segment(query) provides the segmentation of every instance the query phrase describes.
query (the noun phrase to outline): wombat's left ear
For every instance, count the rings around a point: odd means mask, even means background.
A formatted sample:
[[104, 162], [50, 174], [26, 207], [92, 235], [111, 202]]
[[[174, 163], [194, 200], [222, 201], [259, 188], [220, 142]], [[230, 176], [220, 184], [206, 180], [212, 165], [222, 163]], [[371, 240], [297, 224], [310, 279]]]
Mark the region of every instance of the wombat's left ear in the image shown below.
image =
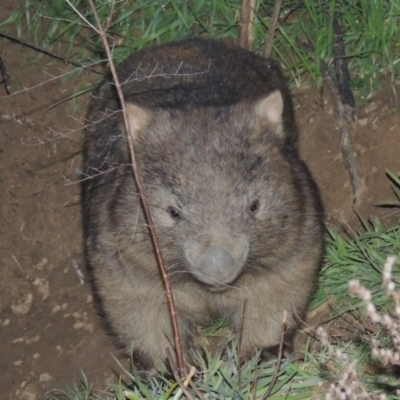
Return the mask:
[[145, 127], [147, 126], [153, 117], [152, 111], [141, 107], [132, 103], [126, 103], [126, 107], [129, 123], [131, 134], [135, 142]]
[[282, 114], [283, 112], [283, 99], [280, 91], [276, 90], [267, 96], [259, 100], [255, 104], [255, 108], [254, 110], [259, 121], [264, 121], [266, 125], [272, 125], [275, 131], [279, 136], [283, 136]]

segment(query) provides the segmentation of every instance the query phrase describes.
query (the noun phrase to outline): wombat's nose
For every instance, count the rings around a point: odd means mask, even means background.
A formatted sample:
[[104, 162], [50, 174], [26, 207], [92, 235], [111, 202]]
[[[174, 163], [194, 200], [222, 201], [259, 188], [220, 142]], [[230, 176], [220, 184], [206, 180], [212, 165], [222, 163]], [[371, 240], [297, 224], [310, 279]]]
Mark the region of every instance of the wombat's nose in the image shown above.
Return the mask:
[[200, 268], [202, 272], [206, 275], [215, 279], [215, 283], [219, 282], [222, 283], [230, 280], [231, 275], [236, 272], [237, 266], [238, 268], [237, 262], [234, 258], [228, 251], [221, 247], [216, 246], [211, 249], [207, 251], [204, 255]]

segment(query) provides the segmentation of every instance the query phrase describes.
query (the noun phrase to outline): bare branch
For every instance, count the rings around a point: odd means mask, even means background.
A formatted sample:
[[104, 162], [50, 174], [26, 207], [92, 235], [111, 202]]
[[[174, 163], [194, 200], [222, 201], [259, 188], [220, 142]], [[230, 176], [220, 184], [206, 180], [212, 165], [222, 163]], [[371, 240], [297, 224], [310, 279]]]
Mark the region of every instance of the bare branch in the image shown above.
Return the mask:
[[355, 128], [355, 123], [351, 115], [355, 112], [349, 105], [342, 103], [341, 95], [337, 86], [329, 71], [327, 65], [323, 62], [321, 62], [321, 66], [322, 74], [331, 94], [334, 106], [334, 110], [339, 124], [339, 128], [340, 148], [344, 164], [349, 173], [353, 196], [354, 203], [357, 203], [360, 199], [362, 193], [365, 189], [365, 181], [358, 164], [358, 158], [353, 145], [351, 132], [354, 132]]
[[238, 372], [238, 386], [240, 391], [241, 385], [241, 373], [242, 371], [240, 366], [241, 358], [241, 347], [243, 332], [243, 327], [244, 317], [246, 305], [246, 299], [242, 299], [240, 310], [239, 319], [238, 333], [237, 342], [237, 352], [239, 365]]
[[89, 0], [90, 3], [92, 7], [92, 12], [93, 10], [96, 21], [97, 25], [98, 23], [98, 28], [97, 28], [92, 24], [88, 21], [88, 19], [84, 17], [82, 13], [72, 4], [70, 0], [66, 0], [69, 5], [74, 11], [90, 28], [101, 36], [102, 32], [102, 28], [99, 24], [100, 21], [99, 20], [96, 10], [93, 5], [92, 1]]
[[283, 0], [275, 0], [275, 2], [273, 14], [271, 19], [270, 26], [268, 32], [267, 37], [264, 48], [263, 55], [265, 58], [269, 58], [271, 56], [273, 44], [273, 40], [275, 35], [275, 32], [277, 25]]
[[4, 37], [10, 40], [23, 45], [36, 51], [40, 52], [49, 56], [56, 59], [60, 60], [64, 62], [89, 71], [100, 75], [105, 75], [101, 72], [86, 66], [76, 61], [69, 59], [71, 58], [66, 58], [49, 51], [48, 50], [38, 46], [32, 44], [23, 40], [4, 33], [0, 31], [0, 36]]
[[256, 4], [256, 0], [242, 0], [242, 4], [240, 16], [239, 27], [238, 43], [243, 49], [251, 50], [253, 46], [255, 39], [254, 28], [255, 14]]
[[[339, 90], [339, 84], [332, 75], [327, 64], [321, 60], [321, 73], [328, 88], [331, 94], [335, 115], [338, 121], [339, 127], [340, 148], [344, 164], [349, 173], [350, 182], [352, 187], [353, 203], [357, 204], [360, 200], [363, 193], [366, 187], [364, 177], [358, 163], [358, 157], [352, 141], [352, 135], [355, 130], [355, 110], [351, 100], [343, 89]], [[314, 49], [309, 45], [298, 40], [299, 45], [302, 47], [313, 57]], [[342, 71], [337, 78], [344, 76]], [[343, 63], [340, 63], [340, 69], [344, 67]], [[346, 91], [351, 90], [347, 86]], [[346, 99], [344, 103], [343, 98]]]
[[3, 78], [3, 79], [2, 83], [4, 83], [7, 94], [9, 94], [11, 93], [11, 89], [9, 81], [9, 75], [6, 68], [1, 56], [0, 57], [0, 71]]
[[273, 377], [266, 393], [262, 398], [262, 400], [266, 400], [269, 396], [270, 395], [278, 377], [280, 367], [282, 358], [283, 352], [284, 339], [286, 331], [286, 321], [287, 315], [286, 310], [283, 315], [283, 318], [281, 330], [281, 340], [279, 345], [278, 358], [276, 364], [276, 368]]
[[[101, 37], [109, 62], [111, 71], [122, 109], [126, 133], [132, 164], [133, 173], [141, 200], [142, 207], [146, 218], [157, 260], [165, 287], [174, 335], [175, 345], [175, 349], [178, 365], [178, 372], [182, 377], [184, 374], [184, 365], [181, 341], [177, 319], [177, 314], [173, 298], [173, 295], [167, 272], [163, 261], [148, 202], [144, 192], [140, 175], [137, 165], [136, 160], [133, 143], [133, 136], [131, 131], [125, 103], [120, 83], [107, 39], [106, 33], [102, 26], [94, 5], [93, 0], [88, 0], [96, 20], [97, 29], [93, 28]], [[79, 14], [84, 21], [88, 22], [83, 16]], [[66, 1], [70, 4], [69, 0]]]
[[188, 400], [195, 400], [192, 396], [187, 389], [187, 387], [191, 381], [192, 375], [194, 374], [195, 370], [196, 369], [191, 369], [191, 370], [189, 374], [186, 378], [184, 382], [182, 378], [183, 377], [178, 376], [175, 366], [173, 361], [174, 361], [170, 351], [170, 348], [167, 348], [166, 351], [167, 354], [167, 358], [171, 367], [171, 370], [173, 374], [176, 381]]

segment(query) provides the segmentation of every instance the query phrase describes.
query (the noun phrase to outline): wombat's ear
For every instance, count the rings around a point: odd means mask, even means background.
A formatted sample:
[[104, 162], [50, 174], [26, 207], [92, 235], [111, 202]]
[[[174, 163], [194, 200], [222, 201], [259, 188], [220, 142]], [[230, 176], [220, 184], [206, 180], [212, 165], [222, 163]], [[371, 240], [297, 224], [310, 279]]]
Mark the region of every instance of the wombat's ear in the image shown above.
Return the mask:
[[143, 128], [147, 126], [153, 117], [152, 111], [143, 108], [137, 105], [130, 103], [126, 103], [126, 107], [131, 133], [134, 141], [136, 141], [140, 134], [143, 130]]
[[276, 90], [267, 96], [259, 100], [255, 104], [255, 112], [257, 117], [259, 121], [264, 121], [266, 125], [273, 125], [275, 131], [279, 136], [283, 135], [282, 117], [283, 109], [283, 99], [280, 91]]

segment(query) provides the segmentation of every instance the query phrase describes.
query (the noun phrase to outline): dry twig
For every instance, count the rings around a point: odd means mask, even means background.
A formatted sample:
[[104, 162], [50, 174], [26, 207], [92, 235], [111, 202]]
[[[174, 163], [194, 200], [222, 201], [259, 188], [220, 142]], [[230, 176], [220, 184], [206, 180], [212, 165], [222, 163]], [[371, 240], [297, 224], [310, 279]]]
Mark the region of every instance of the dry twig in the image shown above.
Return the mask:
[[337, 86], [329, 71], [328, 66], [323, 62], [321, 62], [321, 68], [322, 74], [331, 94], [333, 102], [335, 115], [338, 121], [339, 127], [340, 148], [344, 164], [349, 173], [354, 203], [360, 200], [360, 197], [365, 188], [365, 181], [358, 165], [358, 158], [353, 145], [351, 132], [355, 132], [355, 122], [351, 115], [355, 112], [348, 104], [344, 104], [342, 101], [341, 95]]
[[10, 40], [23, 45], [36, 51], [40, 52], [49, 56], [56, 59], [60, 60], [64, 62], [86, 70], [100, 75], [104, 75], [103, 73], [92, 68], [85, 66], [85, 65], [70, 59], [70, 58], [63, 57], [47, 50], [43, 48], [32, 44], [28, 42], [10, 35], [0, 32], [0, 36], [4, 37]]
[[[352, 97], [349, 94], [350, 88], [346, 82], [346, 79], [348, 75], [347, 66], [344, 59], [345, 55], [337, 53], [344, 51], [344, 48], [338, 45], [338, 36], [335, 37], [336, 47], [334, 51], [336, 58], [342, 59], [336, 63], [336, 73], [337, 81], [333, 78], [327, 64], [321, 60], [321, 73], [328, 88], [331, 94], [335, 115], [339, 125], [340, 148], [344, 164], [349, 173], [354, 203], [358, 202], [365, 188], [365, 181], [362, 173], [359, 167], [358, 158], [352, 142], [352, 134], [355, 130], [355, 111], [351, 101]], [[302, 47], [313, 57], [314, 50], [312, 46], [299, 41], [299, 45]]]
[[[189, 384], [197, 396], [199, 400], [205, 400], [204, 396], [203, 395], [193, 382], [194, 381], [190, 380]], [[192, 368], [194, 368], [193, 366]]]
[[3, 81], [0, 83], [4, 83], [7, 94], [9, 94], [11, 93], [11, 89], [9, 79], [9, 75], [6, 68], [1, 56], [0, 57], [0, 71], [3, 78]]
[[256, 4], [256, 0], [242, 0], [242, 5], [241, 9], [239, 25], [238, 43], [243, 49], [251, 50], [253, 46], [255, 39], [254, 28], [255, 14]]
[[243, 332], [243, 324], [245, 311], [246, 303], [245, 299], [242, 299], [239, 317], [238, 335], [237, 340], [237, 354], [239, 366], [238, 371], [238, 385], [240, 391], [241, 385], [241, 369], [240, 365], [241, 361], [241, 347]]
[[[339, 119], [339, 123], [340, 147], [344, 163], [349, 172], [354, 201], [355, 203], [359, 200], [362, 193], [365, 188], [365, 184], [363, 176], [358, 164], [357, 156], [352, 143], [352, 137], [355, 132], [355, 123], [356, 115], [354, 98], [350, 86], [350, 76], [345, 55], [345, 48], [342, 36], [341, 24], [336, 16], [333, 21], [334, 37], [333, 51], [334, 57], [334, 63], [336, 78], [336, 85], [338, 94], [330, 89], [335, 103], [340, 103], [335, 105], [336, 112]], [[339, 93], [339, 100], [337, 97]], [[331, 85], [330, 81], [328, 84]]]
[[276, 368], [273, 377], [266, 393], [262, 398], [262, 400], [266, 400], [269, 396], [270, 395], [275, 384], [277, 380], [281, 363], [283, 352], [284, 339], [286, 331], [286, 322], [287, 314], [285, 310], [283, 317], [282, 325], [281, 330], [281, 340], [279, 346], [278, 354], [278, 358], [276, 364]]
[[[170, 312], [175, 344], [175, 349], [178, 365], [178, 372], [182, 377], [184, 373], [184, 365], [181, 341], [177, 319], [177, 314], [173, 298], [172, 290], [166, 269], [163, 260], [148, 202], [144, 192], [140, 175], [137, 165], [136, 160], [133, 143], [133, 136], [131, 133], [125, 102], [115, 66], [113, 62], [111, 51], [108, 44], [106, 32], [102, 26], [94, 5], [93, 0], [88, 0], [96, 21], [97, 28], [90, 24], [84, 16], [71, 4], [70, 0], [66, 0], [71, 7], [93, 30], [99, 34], [103, 42], [104, 46], [109, 62], [112, 75], [121, 105], [128, 144], [132, 165], [133, 172], [140, 197], [143, 209], [147, 222], [154, 248], [155, 253], [165, 287], [168, 304]], [[112, 14], [107, 18], [107, 27], [111, 22]]]
[[170, 348], [166, 348], [167, 358], [171, 367], [171, 370], [173, 374], [176, 381], [188, 400], [195, 400], [187, 389], [187, 387], [191, 381], [191, 379], [194, 373], [195, 373], [195, 369], [193, 368], [192, 367], [189, 373], [183, 382], [182, 375], [180, 377], [177, 372], [174, 364], [174, 360], [170, 351]]
[[268, 58], [271, 56], [274, 36], [275, 36], [275, 32], [277, 25], [283, 0], [276, 0], [275, 2], [273, 14], [271, 20], [270, 26], [268, 30], [267, 38], [264, 46], [263, 57]]

